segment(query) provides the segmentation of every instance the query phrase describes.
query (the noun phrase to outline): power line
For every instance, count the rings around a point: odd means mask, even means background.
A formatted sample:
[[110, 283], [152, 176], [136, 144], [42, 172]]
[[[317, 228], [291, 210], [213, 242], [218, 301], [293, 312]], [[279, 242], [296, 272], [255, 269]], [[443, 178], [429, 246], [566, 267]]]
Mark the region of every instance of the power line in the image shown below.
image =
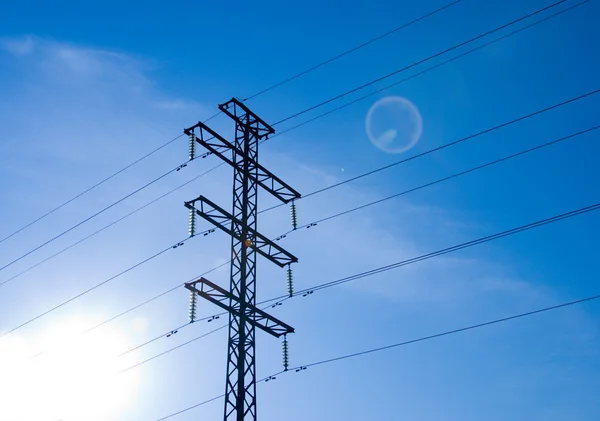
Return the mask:
[[[296, 296], [348, 282], [360, 278], [417, 262], [499, 238], [510, 235], [583, 213], [597, 209], [597, 204], [591, 207], [582, 209], [516, 228], [511, 230], [485, 237], [425, 255], [396, 263], [387, 267], [378, 268], [369, 272], [365, 272], [300, 291], [293, 296]], [[557, 143], [598, 129], [600, 126], [596, 126], [577, 133], [519, 152], [444, 178], [388, 197], [374, 202], [369, 203], [306, 225], [308, 226], [340, 216], [392, 198], [436, 184], [489, 166]], [[86, 333], [107, 323], [179, 288], [183, 284], [179, 285], [168, 290], [85, 331]], [[167, 334], [162, 334], [119, 355], [124, 355], [162, 338]], [[154, 356], [147, 360], [135, 365], [136, 367], [158, 357]], [[285, 295], [262, 303], [285, 299]], [[227, 264], [227, 262], [201, 275], [202, 276]], [[174, 329], [178, 330], [190, 325], [187, 323]], [[214, 319], [215, 315], [198, 320]], [[159, 355], [164, 355], [181, 346], [179, 346]], [[200, 338], [195, 338], [192, 342]]]
[[[600, 124], [589, 128], [521, 151], [457, 173], [436, 180], [371, 202], [314, 221], [301, 226], [299, 228], [316, 226], [318, 224], [383, 202], [395, 198], [462, 176], [479, 170], [538, 150], [582, 135], [600, 129]], [[96, 325], [82, 333], [93, 330], [165, 295], [175, 291], [185, 284], [185, 282], [177, 285], [111, 318]], [[159, 335], [121, 354], [124, 355], [163, 338], [170, 333], [186, 327], [190, 325], [187, 323], [167, 332]], [[220, 268], [230, 262], [226, 262], [189, 280], [190, 282], [208, 274], [209, 273]], [[220, 313], [215, 315], [200, 319], [198, 321], [214, 318], [226, 313]], [[296, 230], [290, 230], [275, 239], [281, 239]], [[300, 295], [307, 291], [301, 291]]]
[[177, 140], [183, 136], [183, 133], [165, 143], [129, 164], [111, 175], [107, 177], [71, 198], [52, 209], [41, 216], [8, 235], [0, 240], [1, 243], [7, 240], [43, 219], [57, 211], [72, 202], [91, 191], [115, 177], [138, 163], [164, 148]]
[[[434, 339], [468, 331], [530, 316], [588, 302], [599, 299], [600, 295], [595, 295], [584, 298], [538, 309], [531, 311], [467, 326], [417, 338], [384, 346], [353, 353], [347, 354], [302, 365], [292, 368], [287, 371], [280, 371], [262, 379], [261, 382], [265, 382], [285, 373], [297, 373], [306, 370], [307, 368], [365, 355]], [[221, 395], [210, 399], [168, 415], [158, 420], [159, 421], [165, 420], [223, 397], [225, 395]]]
[[[302, 196], [299, 200], [316, 195], [340, 186], [380, 172], [422, 157], [447, 148], [498, 130], [503, 128], [566, 105], [594, 95], [600, 92], [599, 88], [586, 93], [555, 104], [500, 124], [442, 145], [392, 163], [361, 174], [326, 187], [313, 191]], [[282, 205], [275, 205], [260, 211], [265, 212], [279, 207]]]
[[584, 214], [600, 209], [600, 202], [595, 204], [564, 213], [548, 218], [514, 228], [491, 235], [480, 238], [416, 257], [373, 269], [323, 284], [297, 292], [297, 295], [316, 291], [349, 282], [358, 279], [419, 262], [460, 250], [468, 248], [522, 232], [526, 231], [566, 219]]
[[[600, 124], [578, 132], [547, 142], [531, 148], [526, 149], [516, 153], [505, 156], [478, 166], [473, 167], [467, 170], [462, 171], [410, 189], [358, 206], [297, 227], [300, 228], [310, 227], [323, 222], [375, 205], [416, 191], [468, 174], [479, 170], [529, 153], [582, 135], [600, 129]], [[290, 229], [285, 235], [295, 231]]]
[[166, 248], [145, 259], [130, 267], [107, 279], [106, 280], [95, 285], [61, 303], [42, 313], [26, 321], [4, 333], [0, 334], [0, 338], [5, 336], [43, 317], [52, 312], [77, 299], [85, 295], [130, 271], [148, 262], [172, 249], [176, 248], [182, 245], [192, 237], [188, 237], [174, 245]]
[[[244, 99], [243, 102], [251, 100], [283, 85], [294, 80], [350, 54], [412, 25], [428, 18], [448, 8], [461, 2], [463, 0], [456, 0], [441, 7], [431, 12], [425, 14], [407, 23], [401, 25], [391, 30], [354, 47], [344, 52], [330, 58], [312, 67], [298, 73], [288, 78], [274, 84]], [[170, 140], [151, 151], [81, 192], [13, 232], [0, 240], [1, 243], [9, 239], [38, 222], [57, 211], [103, 184], [159, 151], [168, 146], [183, 136], [183, 134], [181, 134]], [[220, 113], [216, 113], [204, 120], [205, 123], [217, 117]]]
[[48, 261], [60, 255], [70, 249], [78, 245], [102, 232], [151, 205], [193, 182], [209, 173], [215, 169], [214, 167], [198, 175], [184, 183], [168, 191], [162, 195], [139, 207], [118, 219], [99, 229], [85, 237], [73, 243], [48, 257], [30, 266], [25, 269], [2, 282], [0, 282], [0, 286], [1, 286], [17, 278]]
[[274, 123], [273, 126], [277, 125], [294, 118], [339, 99], [377, 83], [416, 66], [424, 63], [461, 47], [469, 44], [508, 27], [559, 5], [568, 0], [560, 0], [552, 4], [520, 17], [510, 22], [476, 36], [466, 41], [462, 42], [426, 58], [422, 59], [400, 69], [398, 69], [381, 77], [372, 80], [364, 84], [342, 93], [308, 108], [293, 114], [292, 115]]
[[0, 270], [1, 271], [7, 268], [49, 244], [65, 235], [80, 226], [96, 217], [132, 196], [169, 175], [183, 168], [186, 164], [182, 164], [177, 167], [172, 169], [125, 196], [109, 205], [57, 235], [48, 240], [1, 267]]
[[[332, 281], [316, 285], [296, 292], [291, 295], [284, 295], [262, 301], [257, 305], [269, 304], [275, 302], [282, 303], [292, 298], [300, 296], [306, 297], [316, 291], [337, 286], [352, 281], [413, 264], [436, 257], [475, 246], [536, 228], [593, 211], [600, 209], [600, 203], [595, 204], [540, 220], [504, 231], [452, 246], [387, 265], [382, 266]], [[158, 357], [157, 355], [124, 370], [126, 371], [134, 367], [137, 367]], [[162, 353], [158, 356], [164, 355], [185, 345], [179, 345]], [[197, 337], [187, 342], [190, 343], [201, 338]], [[206, 333], [200, 336], [204, 337], [211, 333]]]
[[[408, 78], [378, 90], [374, 93], [387, 89], [400, 83], [417, 76], [448, 63], [458, 58], [468, 54], [485, 47], [493, 43], [508, 37], [529, 28], [534, 26], [542, 22], [562, 14], [566, 12], [584, 4], [590, 0], [586, 0], [572, 6], [568, 8], [558, 12], [517, 30], [503, 36], [495, 40], [493, 40], [474, 49], [466, 52], [449, 60], [445, 61]], [[315, 120], [345, 107], [349, 105], [357, 102], [370, 96], [374, 94], [373, 92], [367, 95], [350, 102], [342, 106], [315, 117], [298, 125], [285, 130], [285, 131], [279, 133], [279, 135], [286, 133], [294, 129], [298, 128]], [[47, 244], [46, 242], [39, 247], [31, 251], [25, 255], [10, 263], [3, 268], [0, 268], [0, 271], [5, 268], [9, 266]], [[29, 268], [6, 281], [0, 284], [0, 286], [9, 281], [19, 276], [28, 271], [34, 267], [38, 266], [40, 264], [37, 264]], [[66, 233], [75, 227], [74, 227], [69, 230], [50, 240], [49, 242], [53, 241]], [[207, 173], [219, 167], [224, 164], [220, 164], [207, 171]], [[360, 175], [359, 177], [342, 182], [342, 184], [352, 181], [361, 177]], [[139, 189], [122, 199], [123, 200], [141, 190]], [[334, 185], [321, 190], [324, 191], [337, 186], [338, 185]], [[317, 191], [303, 197], [307, 197], [313, 194], [320, 193], [321, 191]], [[399, 164], [406, 161], [404, 161], [389, 165], [389, 167]], [[268, 208], [262, 211], [263, 212], [274, 208], [278, 206], [273, 206], [275, 207]], [[512, 122], [506, 123], [506, 125], [511, 124], [515, 122], [521, 120], [516, 120]], [[216, 114], [205, 121], [208, 121], [219, 114]], [[383, 168], [375, 171], [376, 172], [388, 168], [387, 166]], [[469, 139], [467, 138], [457, 141], [457, 143]], [[423, 155], [433, 152], [434, 150], [423, 153]], [[109, 208], [115, 205], [120, 202], [117, 202], [109, 206]], [[522, 119], [531, 117], [536, 114], [528, 116], [522, 118]], [[412, 157], [407, 160], [415, 159], [417, 157]], [[443, 148], [451, 145], [446, 145], [439, 148]], [[108, 209], [107, 208], [99, 212], [101, 213]], [[76, 227], [82, 224], [87, 221], [84, 221], [79, 224]], [[599, 92], [595, 91], [589, 95]], [[552, 7], [555, 5], [551, 5], [546, 8]], [[473, 136], [477, 136], [484, 133], [481, 133]], [[559, 104], [556, 106], [565, 105], [563, 104]], [[548, 110], [544, 110], [540, 112], [547, 111]], [[145, 185], [142, 189], [147, 187]], [[56, 253], [58, 254], [63, 253], [62, 252]], [[494, 130], [493, 128], [488, 131]], [[199, 176], [194, 179], [200, 178]], [[539, 11], [534, 13], [539, 13]], [[47, 259], [43, 261], [50, 260]], [[271, 137], [278, 136], [276, 135]], [[55, 256], [51, 256], [51, 258]]]
[[[483, 135], [543, 113], [562, 106], [596, 94], [600, 92], [600, 88], [574, 98], [553, 105], [526, 115], [451, 142], [410, 157], [365, 173], [360, 175], [312, 192], [305, 195], [302, 198], [308, 197], [376, 173], [413, 160], [446, 148]], [[196, 180], [219, 167], [215, 166], [194, 178], [133, 211], [121, 218], [49, 257], [40, 262], [33, 265], [12, 277], [0, 283], [1, 286], [60, 254], [126, 218]], [[181, 167], [177, 167], [164, 174], [131, 193], [127, 195], [58, 235], [9, 263], [0, 269], [0, 271], [19, 261], [48, 244], [123, 201], [173, 172], [177, 171]], [[281, 204], [264, 209], [260, 212], [265, 212], [281, 206]]]
[[223, 325], [203, 334], [167, 350], [159, 354], [153, 356], [136, 364], [126, 368], [118, 372], [117, 374], [120, 374], [142, 365], [153, 360], [169, 353], [184, 346], [188, 345], [196, 341], [223, 329], [227, 327], [227, 325]]
[[[181, 329], [187, 327], [192, 323], [186, 323], [180, 326], [143, 343], [127, 350], [118, 355], [120, 357], [132, 352], [155, 341], [164, 337], [170, 333]], [[199, 276], [204, 276], [225, 266], [231, 262], [227, 261], [205, 272]], [[158, 296], [154, 297], [147, 301], [152, 301], [157, 298], [173, 291], [185, 285], [185, 283], [182, 283], [174, 287], [169, 290], [164, 292]], [[226, 313], [220, 313], [219, 315], [213, 316], [209, 316], [201, 318], [196, 319], [196, 322], [218, 318], [221, 314], [222, 315]], [[108, 322], [107, 321], [88, 329], [88, 331], [92, 330], [99, 326]], [[187, 282], [191, 282], [199, 278], [196, 276]], [[136, 308], [133, 308], [125, 312], [129, 312]], [[138, 309], [141, 305], [136, 306]]]
[[590, 0], [585, 0], [572, 6], [527, 25], [523, 27], [508, 33], [496, 39], [492, 40], [472, 49], [462, 53], [445, 61], [441, 62], [426, 69], [401, 80], [374, 91], [328, 111], [318, 115], [303, 122], [282, 131], [271, 137], [272, 138], [284, 134], [313, 122], [321, 118], [336, 112], [370, 97], [374, 95], [417, 77], [437, 68], [441, 67], [465, 56], [512, 36], [546, 21], [559, 16], [588, 2]]
[[279, 82], [248, 97], [243, 100], [245, 102], [265, 93], [282, 85], [296, 79], [335, 61], [347, 55], [357, 51], [388, 36], [393, 34], [412, 25], [428, 18], [444, 10], [461, 2], [463, 0], [458, 0], [447, 4], [431, 12], [425, 14], [407, 23], [401, 25], [393, 29], [367, 41], [341, 53], [326, 60], [320, 63]]
[[[221, 395], [211, 398], [200, 403], [189, 407], [159, 419], [159, 420], [156, 421], [162, 421], [188, 411], [195, 408], [199, 407], [214, 401], [221, 398], [225, 397], [225, 394], [221, 394]], [[263, 380], [259, 381], [260, 382]]]
[[[185, 282], [175, 286], [132, 307], [83, 331], [77, 335], [84, 335], [113, 321], [159, 298], [180, 288], [185, 285]], [[175, 331], [177, 331], [189, 325], [188, 322], [166, 333], [156, 337], [117, 355], [116, 357], [121, 357], [136, 350], [152, 343]], [[228, 261], [205, 272], [201, 276], [206, 275], [228, 264]], [[49, 350], [43, 350], [31, 356], [30, 358], [35, 358], [47, 352]], [[213, 316], [206, 317], [197, 319], [197, 321], [202, 321], [215, 317]], [[187, 282], [190, 282], [195, 280], [199, 277], [194, 277]]]
[[[421, 153], [375, 169], [315, 191], [306, 194], [299, 199], [310, 197], [340, 186], [397, 166], [466, 141], [495, 131], [508, 126], [525, 120], [563, 106], [597, 94], [600, 89], [596, 89], [583, 94], [555, 104], [503, 123], [486, 129]], [[0, 286], [15, 279], [46, 262], [114, 225], [178, 190], [218, 168], [222, 164], [219, 164], [200, 174], [131, 212], [78, 241], [37, 263], [30, 266], [22, 271], [0, 283]], [[281, 205], [275, 205], [260, 211], [262, 213], [280, 207]]]
[[467, 331], [508, 321], [533, 315], [558, 309], [583, 303], [598, 299], [600, 295], [596, 295], [584, 298], [551, 306], [539, 309], [502, 318], [476, 324], [460, 328], [418, 338], [389, 345], [381, 347], [369, 349], [364, 351], [348, 354], [307, 364], [303, 366], [295, 367], [294, 371], [303, 367], [307, 368], [313, 366], [321, 365], [345, 359], [351, 358], [407, 345]]
[[[579, 97], [578, 97], [560, 104], [558, 104], [554, 106], [544, 110], [535, 113], [526, 117], [516, 120], [514, 121], [519, 121], [523, 119], [540, 113], [541, 112], [546, 111], [550, 109], [555, 108], [558, 106], [563, 105], [581, 98], [597, 93], [599, 91], [594, 91]], [[585, 3], [590, 0], [586, 0], [586, 1], [581, 2], [569, 8], [557, 13], [556, 14], [545, 18], [544, 20], [547, 20], [558, 15], [581, 5]], [[530, 27], [542, 21], [539, 21], [529, 26]], [[345, 182], [353, 181], [355, 179], [352, 179]], [[311, 194], [315, 194], [318, 192], [314, 192]], [[217, 167], [215, 167], [210, 170], [213, 170]], [[328, 189], [333, 187], [334, 186], [330, 186]], [[503, 126], [507, 125], [508, 124], [504, 124]], [[413, 158], [408, 158], [411, 159], [415, 159]], [[488, 131], [490, 131], [489, 128]]]
[[[570, 11], [590, 1], [584, 0], [560, 11], [545, 17], [525, 26], [512, 31], [496, 39], [487, 42], [481, 45], [442, 62], [434, 65], [415, 74], [386, 86], [327, 111], [289, 128], [275, 134], [269, 138], [272, 139], [304, 126], [326, 116], [336, 112], [370, 97], [380, 92], [384, 91], [422, 75], [432, 70], [436, 69], [477, 51], [487, 47], [495, 43], [510, 37]], [[225, 164], [221, 163], [212, 168], [215, 169]], [[262, 142], [269, 140], [265, 138]], [[261, 211], [263, 212], [271, 208]]]

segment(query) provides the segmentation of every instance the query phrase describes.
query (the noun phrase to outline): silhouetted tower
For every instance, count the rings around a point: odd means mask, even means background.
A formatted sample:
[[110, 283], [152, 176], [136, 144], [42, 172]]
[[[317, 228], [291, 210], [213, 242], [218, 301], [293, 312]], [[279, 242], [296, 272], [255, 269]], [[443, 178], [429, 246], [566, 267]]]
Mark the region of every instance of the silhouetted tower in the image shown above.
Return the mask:
[[[232, 236], [231, 274], [229, 291], [203, 278], [186, 284], [191, 293], [191, 302], [195, 313], [197, 295], [209, 300], [229, 312], [229, 334], [224, 421], [256, 420], [255, 327], [259, 328], [277, 337], [294, 332], [293, 328], [256, 307], [256, 258], [258, 253], [283, 268], [297, 262], [297, 258], [256, 231], [258, 185], [285, 203], [298, 199], [301, 195], [258, 163], [258, 142], [274, 133], [273, 129], [237, 99], [233, 99], [219, 106], [220, 110], [235, 121], [235, 142], [231, 143], [201, 122], [183, 131], [190, 137], [191, 145], [198, 143], [233, 167], [234, 171], [233, 192], [233, 210], [231, 214], [202, 196], [184, 204], [190, 211], [190, 234], [194, 236], [196, 214]], [[190, 155], [195, 153], [195, 147], [190, 146]], [[285, 353], [287, 362], [287, 340], [285, 340]]]

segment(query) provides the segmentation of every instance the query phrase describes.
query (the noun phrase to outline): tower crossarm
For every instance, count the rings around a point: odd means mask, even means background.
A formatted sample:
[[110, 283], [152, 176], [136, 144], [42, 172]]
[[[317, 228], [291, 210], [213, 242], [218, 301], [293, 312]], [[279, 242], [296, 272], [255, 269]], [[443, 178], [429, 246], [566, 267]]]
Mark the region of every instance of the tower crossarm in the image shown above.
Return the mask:
[[[204, 278], [200, 278], [199, 280], [184, 284], [186, 288], [191, 291], [210, 301], [228, 312], [232, 313], [239, 316], [240, 310], [240, 299], [216, 284]], [[272, 316], [260, 309], [250, 304], [246, 303], [245, 308], [248, 322], [252, 324], [256, 327], [276, 337], [279, 337], [286, 334], [295, 332], [292, 327]]]
[[253, 249], [264, 257], [281, 267], [299, 261], [296, 257], [271, 240], [258, 232], [251, 227], [246, 227], [248, 233], [246, 238], [242, 238], [240, 234], [243, 230], [230, 228], [233, 226], [241, 227], [243, 223], [225, 210], [208, 199], [201, 195], [197, 198], [189, 202], [185, 202], [185, 206], [189, 209], [195, 210], [196, 214], [201, 217], [210, 222], [215, 226], [244, 244]]
[[[236, 148], [236, 146], [202, 122], [198, 122], [196, 125], [186, 129], [183, 132], [189, 136], [195, 134], [195, 141], [220, 158], [229, 165], [241, 171], [243, 170], [239, 163], [235, 163], [231, 156], [233, 151], [241, 156], [243, 152]], [[249, 159], [248, 166], [252, 169], [256, 169], [256, 178], [252, 170], [250, 173], [250, 178], [263, 188], [281, 201], [287, 203], [302, 196], [298, 192], [270, 171], [254, 160]]]

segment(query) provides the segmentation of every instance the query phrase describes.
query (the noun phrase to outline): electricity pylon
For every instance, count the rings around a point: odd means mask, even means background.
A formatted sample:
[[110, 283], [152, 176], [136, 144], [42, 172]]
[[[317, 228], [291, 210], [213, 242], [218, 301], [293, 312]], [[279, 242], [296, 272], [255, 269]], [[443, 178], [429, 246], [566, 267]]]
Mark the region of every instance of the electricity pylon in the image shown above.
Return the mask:
[[235, 143], [230, 142], [201, 122], [183, 131], [190, 137], [190, 159], [194, 158], [195, 144], [199, 143], [234, 168], [233, 196], [233, 213], [228, 212], [203, 196], [185, 203], [190, 210], [190, 231], [194, 236], [196, 214], [205, 219], [232, 237], [232, 249], [229, 291], [203, 278], [186, 284], [191, 293], [191, 322], [195, 315], [196, 297], [200, 296], [214, 303], [229, 312], [229, 333], [224, 421], [256, 420], [255, 327], [259, 328], [276, 337], [294, 332], [293, 328], [256, 307], [256, 257], [258, 253], [281, 267], [288, 266], [297, 261], [296, 257], [257, 231], [257, 199], [259, 186], [286, 204], [300, 197], [299, 193], [258, 163], [258, 142], [275, 132], [272, 128], [236, 98], [219, 105], [219, 109], [235, 121]]

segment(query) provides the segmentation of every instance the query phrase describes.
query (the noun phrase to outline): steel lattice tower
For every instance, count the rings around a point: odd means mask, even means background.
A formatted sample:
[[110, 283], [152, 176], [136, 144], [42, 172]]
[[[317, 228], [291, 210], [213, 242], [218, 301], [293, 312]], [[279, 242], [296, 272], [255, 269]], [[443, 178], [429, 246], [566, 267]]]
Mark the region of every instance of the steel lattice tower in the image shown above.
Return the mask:
[[220, 110], [235, 121], [235, 142], [231, 143], [201, 122], [184, 131], [191, 139], [193, 146], [197, 142], [232, 166], [234, 170], [233, 189], [233, 210], [232, 215], [202, 196], [184, 204], [191, 210], [192, 220], [197, 214], [232, 236], [232, 250], [229, 291], [203, 278], [185, 285], [191, 292], [195, 304], [196, 293], [229, 311], [229, 334], [224, 421], [256, 420], [255, 328], [259, 328], [277, 337], [294, 331], [292, 327], [256, 308], [256, 259], [258, 253], [282, 267], [296, 262], [297, 258], [261, 234], [257, 232], [257, 207], [258, 185], [285, 203], [300, 197], [301, 195], [258, 163], [258, 142], [275, 132], [271, 127], [235, 98], [219, 106]]

